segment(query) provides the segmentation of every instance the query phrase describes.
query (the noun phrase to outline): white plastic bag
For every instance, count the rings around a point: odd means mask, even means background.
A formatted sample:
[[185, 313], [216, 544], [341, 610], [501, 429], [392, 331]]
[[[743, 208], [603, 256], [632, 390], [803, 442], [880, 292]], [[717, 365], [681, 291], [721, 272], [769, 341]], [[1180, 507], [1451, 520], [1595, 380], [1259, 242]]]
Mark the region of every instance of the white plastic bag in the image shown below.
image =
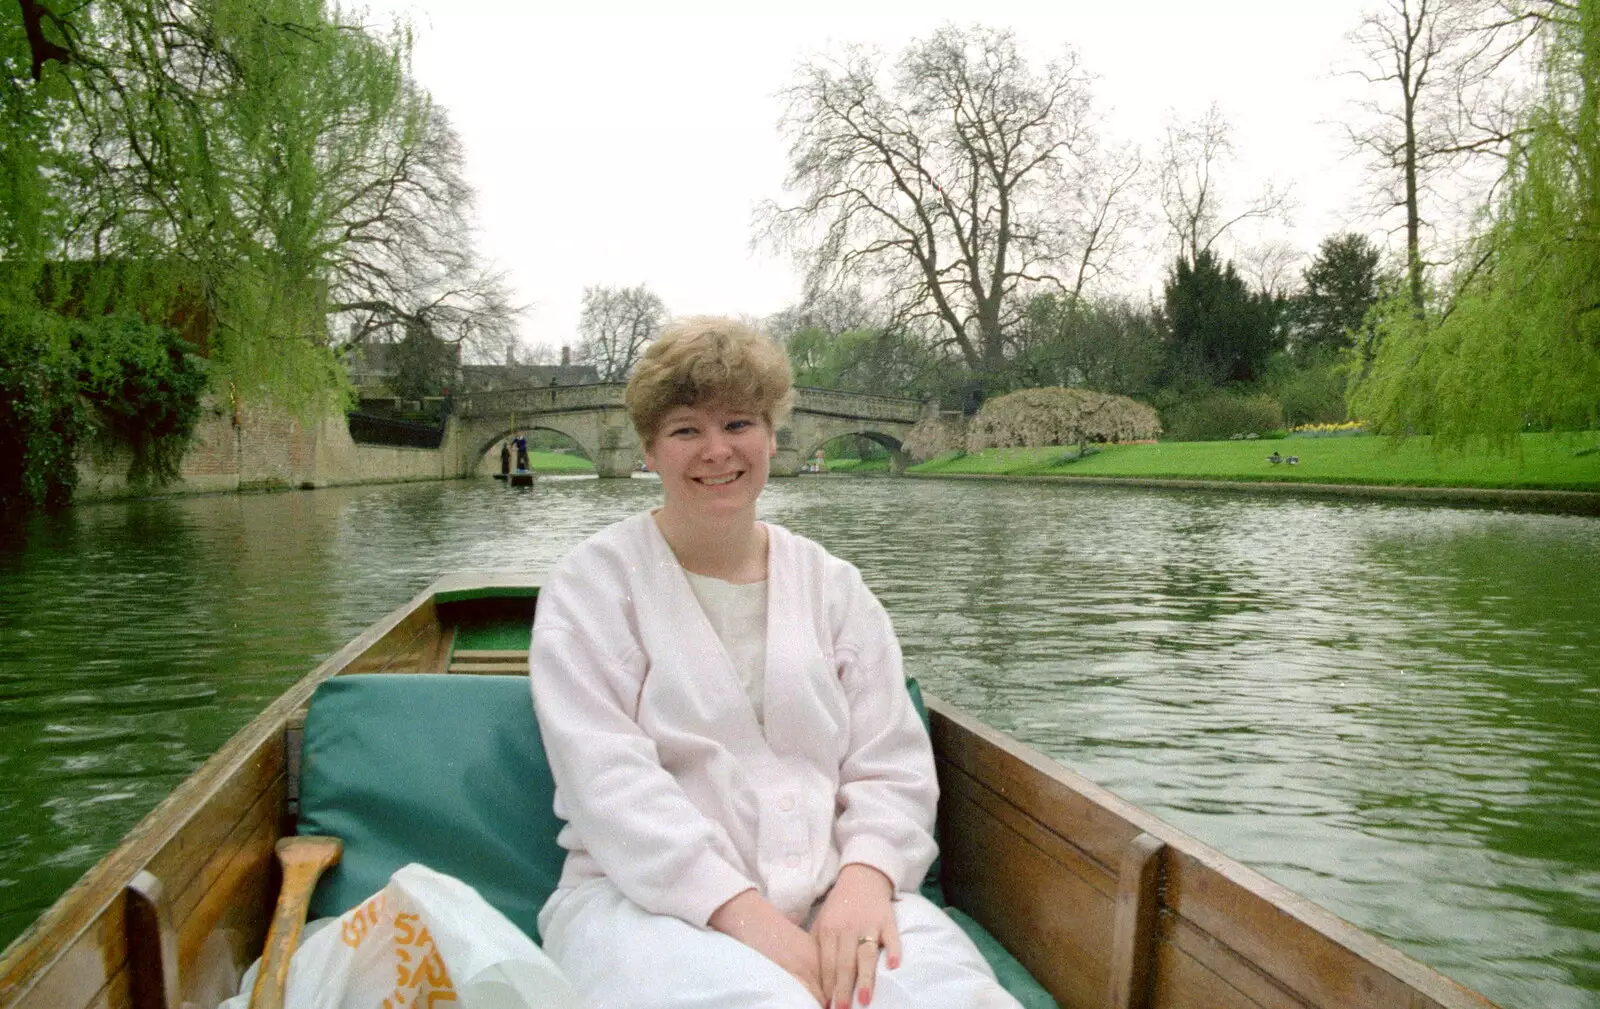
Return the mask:
[[[384, 889], [353, 910], [313, 931], [311, 925], [290, 962], [284, 1005], [290, 1009], [580, 1009], [578, 998], [559, 968], [523, 933], [464, 882], [414, 863], [395, 872]], [[246, 974], [241, 993], [218, 1009], [246, 1009], [259, 963]]]

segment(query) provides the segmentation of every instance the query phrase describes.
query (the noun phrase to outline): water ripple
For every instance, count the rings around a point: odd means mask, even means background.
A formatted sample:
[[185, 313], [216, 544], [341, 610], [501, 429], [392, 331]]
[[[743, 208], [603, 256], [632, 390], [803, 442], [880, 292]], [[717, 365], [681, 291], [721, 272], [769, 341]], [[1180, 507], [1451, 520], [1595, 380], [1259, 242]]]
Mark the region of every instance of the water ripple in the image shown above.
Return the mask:
[[[1592, 519], [1214, 494], [923, 481], [809, 479], [774, 483], [762, 511], [856, 563], [895, 618], [909, 666], [933, 691], [1509, 1006], [1570, 1008], [1600, 1005], [1600, 522]], [[540, 570], [588, 533], [655, 502], [653, 481], [545, 480], [526, 493], [474, 482], [93, 505], [0, 534], [0, 818], [0, 941], [15, 934], [189, 771], [303, 671], [446, 570]]]

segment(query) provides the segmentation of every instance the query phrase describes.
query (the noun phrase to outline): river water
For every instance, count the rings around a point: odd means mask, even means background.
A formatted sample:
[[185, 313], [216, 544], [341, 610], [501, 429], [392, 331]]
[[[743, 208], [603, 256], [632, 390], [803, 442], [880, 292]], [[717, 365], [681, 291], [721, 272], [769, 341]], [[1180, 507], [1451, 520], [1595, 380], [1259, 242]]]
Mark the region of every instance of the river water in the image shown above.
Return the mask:
[[[776, 480], [763, 499], [763, 513], [857, 563], [896, 621], [910, 668], [932, 690], [1511, 1008], [1600, 1007], [1600, 520], [1353, 502], [1033, 484], [851, 478]], [[0, 944], [10, 940], [182, 779], [293, 680], [444, 571], [546, 567], [585, 534], [654, 503], [654, 481], [544, 480], [528, 492], [472, 481], [87, 505], [0, 531]]]

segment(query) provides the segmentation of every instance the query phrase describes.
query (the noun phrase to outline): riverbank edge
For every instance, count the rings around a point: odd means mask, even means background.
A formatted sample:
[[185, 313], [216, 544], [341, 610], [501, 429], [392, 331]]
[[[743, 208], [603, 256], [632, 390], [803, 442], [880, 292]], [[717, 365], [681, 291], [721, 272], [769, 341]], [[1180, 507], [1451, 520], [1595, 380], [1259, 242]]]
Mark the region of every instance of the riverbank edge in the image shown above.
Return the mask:
[[919, 479], [1069, 483], [1090, 486], [1135, 487], [1154, 489], [1218, 491], [1237, 493], [1286, 494], [1325, 498], [1371, 499], [1471, 507], [1486, 507], [1600, 517], [1600, 492], [1523, 488], [1430, 487], [1407, 485], [1327, 483], [1279, 481], [1033, 474], [921, 473], [907, 471], [906, 477]]

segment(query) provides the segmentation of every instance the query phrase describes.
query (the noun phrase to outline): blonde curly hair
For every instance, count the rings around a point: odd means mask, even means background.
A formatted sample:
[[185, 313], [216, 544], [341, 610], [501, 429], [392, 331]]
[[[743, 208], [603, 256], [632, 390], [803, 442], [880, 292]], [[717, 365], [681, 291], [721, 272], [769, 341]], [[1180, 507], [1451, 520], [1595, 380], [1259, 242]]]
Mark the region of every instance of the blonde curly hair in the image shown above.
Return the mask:
[[773, 430], [788, 419], [793, 403], [792, 373], [786, 353], [775, 341], [750, 326], [728, 317], [697, 316], [674, 321], [646, 351], [629, 381], [624, 400], [634, 427], [643, 444], [650, 445], [666, 413], [676, 407], [715, 405], [758, 413]]

